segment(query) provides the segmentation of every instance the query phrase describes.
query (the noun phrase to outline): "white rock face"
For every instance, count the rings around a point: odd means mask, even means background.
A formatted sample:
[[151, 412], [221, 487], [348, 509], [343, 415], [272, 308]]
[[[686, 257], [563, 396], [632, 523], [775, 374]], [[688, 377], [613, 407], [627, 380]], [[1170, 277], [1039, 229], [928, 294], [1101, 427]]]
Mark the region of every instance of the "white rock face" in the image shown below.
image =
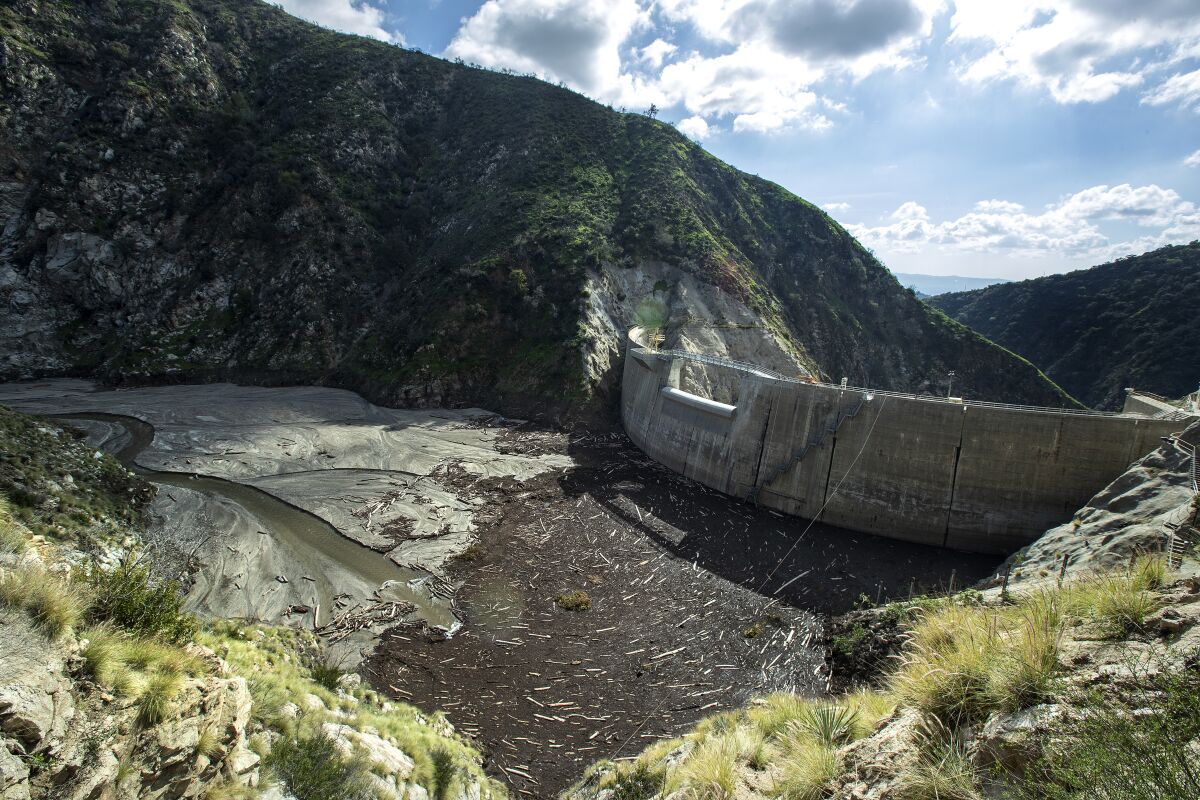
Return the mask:
[[373, 733], [356, 730], [348, 726], [327, 722], [322, 725], [322, 731], [333, 740], [346, 757], [352, 756], [356, 747], [374, 765], [385, 772], [395, 780], [404, 781], [411, 776], [415, 765], [413, 760], [400, 749]]
[[[763, 325], [762, 316], [734, 296], [675, 267], [651, 262], [628, 268], [610, 265], [588, 277], [589, 294], [584, 323], [584, 337], [588, 344], [583, 357], [589, 378], [605, 392], [617, 392], [626, 333], [635, 323], [635, 312], [643, 301], [651, 298], [664, 304], [667, 310], [664, 347], [745, 361], [789, 375], [809, 374], [816, 366], [806, 354], [797, 352], [773, 331]], [[731, 389], [716, 382], [699, 366], [683, 375], [684, 389], [727, 403]]]

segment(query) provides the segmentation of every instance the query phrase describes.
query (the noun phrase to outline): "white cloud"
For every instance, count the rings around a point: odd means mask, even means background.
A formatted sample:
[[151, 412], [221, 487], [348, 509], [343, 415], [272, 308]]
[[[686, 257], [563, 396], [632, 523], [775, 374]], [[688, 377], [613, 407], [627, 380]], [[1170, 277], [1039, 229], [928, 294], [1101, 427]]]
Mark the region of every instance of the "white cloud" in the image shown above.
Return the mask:
[[[967, 82], [980, 83], [1010, 79], [1047, 91], [1059, 103], [1101, 102], [1128, 88], [1151, 82], [1162, 65], [1193, 57], [1200, 42], [1200, 18], [1193, 0], [978, 0], [955, 0], [955, 11], [951, 21], [951, 40], [967, 44], [983, 43], [984, 51], [968, 58], [960, 67], [960, 77]], [[1165, 62], [1156, 59], [1156, 52], [1172, 51]], [[1158, 89], [1149, 91], [1147, 97], [1158, 97]]]
[[620, 48], [634, 31], [648, 22], [648, 13], [637, 0], [487, 0], [474, 15], [466, 19], [445, 52], [449, 56], [491, 67], [506, 67], [522, 72], [530, 72], [550, 80], [559, 80], [596, 98], [615, 103], [637, 104], [662, 103], [661, 95], [644, 79], [625, 71]]
[[847, 211], [852, 207], [850, 203], [844, 202], [832, 202], [823, 204], [823, 208], [827, 211], [834, 212]]
[[710, 135], [710, 127], [704, 118], [699, 116], [693, 116], [680, 121], [677, 126], [680, 131], [691, 138], [698, 141], [705, 139]]
[[[1174, 191], [1154, 185], [1136, 187], [1126, 184], [1115, 186], [1095, 186], [1076, 193], [1046, 207], [1041, 213], [1029, 213], [1020, 204], [997, 200], [981, 201], [972, 211], [957, 218], [933, 222], [926, 209], [914, 201], [905, 202], [890, 217], [890, 222], [879, 226], [853, 225], [848, 229], [868, 245], [893, 252], [919, 252], [930, 246], [973, 252], [1000, 252], [1027, 256], [1049, 253], [1082, 255], [1092, 254], [1099, 258], [1147, 250], [1170, 243], [1187, 242], [1200, 236], [1200, 209]], [[1114, 241], [1102, 230], [1101, 223], [1111, 221], [1128, 221], [1148, 230], [1146, 234], [1131, 240]]]
[[1200, 148], [1187, 157], [1183, 161], [1184, 166], [1200, 168]]
[[385, 13], [382, 7], [372, 5], [364, 0], [357, 2], [353, 0], [270, 0], [287, 11], [298, 17], [338, 31], [366, 36], [388, 42], [403, 44], [405, 38], [397, 31], [384, 28]]
[[1151, 105], [1177, 104], [1182, 108], [1193, 107], [1200, 114], [1200, 68], [1189, 73], [1175, 74], [1154, 89], [1143, 96], [1142, 102]]
[[791, 124], [816, 129], [828, 127], [830, 121], [816, 110], [817, 96], [809, 87], [821, 74], [783, 55], [740, 47], [731, 53], [715, 57], [694, 54], [666, 66], [659, 76], [658, 85], [668, 103], [681, 103], [692, 115], [711, 116], [734, 116], [734, 130], [771, 131]]
[[661, 66], [666, 58], [677, 51], [677, 46], [660, 38], [658, 38], [640, 50], [640, 59], [656, 69]]

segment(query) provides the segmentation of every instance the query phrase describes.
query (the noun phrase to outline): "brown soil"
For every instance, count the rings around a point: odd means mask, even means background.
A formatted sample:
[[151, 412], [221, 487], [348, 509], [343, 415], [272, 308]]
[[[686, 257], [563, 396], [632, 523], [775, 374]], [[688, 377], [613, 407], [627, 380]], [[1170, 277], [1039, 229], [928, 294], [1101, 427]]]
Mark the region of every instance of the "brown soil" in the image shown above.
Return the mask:
[[[429, 710], [441, 710], [488, 755], [488, 771], [523, 796], [552, 798], [599, 758], [629, 758], [657, 739], [679, 735], [701, 717], [744, 704], [750, 696], [780, 689], [821, 694], [827, 687], [821, 614], [846, 612], [861, 596], [885, 600], [945, 586], [954, 573], [959, 586], [987, 575], [997, 559], [896, 542], [781, 516], [710, 491], [649, 461], [621, 435], [561, 437], [517, 430], [508, 436], [512, 447], [566, 448], [580, 466], [523, 482], [474, 479], [461, 471], [454, 473], [458, 491], [484, 500], [479, 545], [456, 564], [462, 584], [456, 601], [466, 626], [448, 641], [413, 630], [391, 630], [364, 671], [381, 692]], [[592, 604], [587, 611], [563, 610], [554, 599], [575, 591], [585, 591]], [[781, 598], [770, 595], [788, 581]]]

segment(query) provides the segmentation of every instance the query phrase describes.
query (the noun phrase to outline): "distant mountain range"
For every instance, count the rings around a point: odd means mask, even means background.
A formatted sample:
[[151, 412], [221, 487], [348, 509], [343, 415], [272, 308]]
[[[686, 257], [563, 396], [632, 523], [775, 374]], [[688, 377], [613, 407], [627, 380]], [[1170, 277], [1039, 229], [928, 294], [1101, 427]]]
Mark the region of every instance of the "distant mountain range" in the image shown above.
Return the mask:
[[1084, 270], [934, 297], [927, 302], [1005, 347], [1031, 360], [1073, 396], [1094, 407], [1113, 409], [1121, 407], [1126, 386], [1176, 398], [1196, 390], [1200, 377], [1200, 241], [1188, 245], [1170, 246]]
[[919, 298], [925, 298], [949, 292], [961, 292], [980, 289], [988, 286], [1010, 282], [1005, 279], [995, 278], [985, 278], [950, 275], [931, 275], [912, 273], [897, 273], [893, 273], [902, 286], [913, 289]]

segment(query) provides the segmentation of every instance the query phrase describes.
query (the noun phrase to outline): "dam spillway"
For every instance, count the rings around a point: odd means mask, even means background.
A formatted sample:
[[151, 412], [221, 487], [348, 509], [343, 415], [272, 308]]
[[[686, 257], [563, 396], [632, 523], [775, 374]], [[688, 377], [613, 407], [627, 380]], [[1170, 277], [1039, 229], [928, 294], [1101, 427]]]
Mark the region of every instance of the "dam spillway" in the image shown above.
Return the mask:
[[[1080, 412], [921, 396], [792, 380], [760, 368], [715, 358], [647, 348], [637, 327], [630, 332], [623, 373], [621, 408], [623, 424], [632, 441], [651, 458], [711, 488], [782, 512], [865, 533], [972, 552], [1009, 554], [1050, 528], [1064, 522], [1093, 495], [1158, 445], [1160, 438], [1185, 426], [1178, 415]], [[698, 363], [729, 390], [730, 397], [717, 400], [683, 390], [680, 372], [687, 363]]]

